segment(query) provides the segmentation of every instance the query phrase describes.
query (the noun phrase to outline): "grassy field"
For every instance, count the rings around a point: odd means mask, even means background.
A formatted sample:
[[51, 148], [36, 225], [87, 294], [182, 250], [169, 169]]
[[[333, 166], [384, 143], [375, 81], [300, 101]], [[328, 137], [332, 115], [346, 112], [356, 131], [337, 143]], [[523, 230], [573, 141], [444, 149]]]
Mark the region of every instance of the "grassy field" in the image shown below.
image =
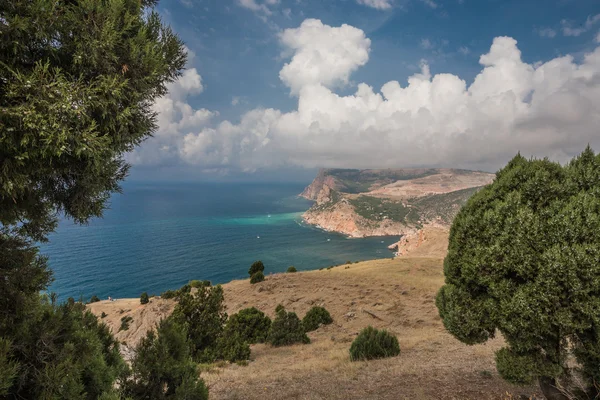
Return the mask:
[[[224, 286], [226, 304], [230, 314], [253, 305], [273, 317], [275, 308], [279, 303], [302, 317], [314, 305], [325, 306], [330, 312], [335, 322], [309, 334], [311, 344], [277, 348], [262, 344], [252, 346], [251, 360], [247, 366], [219, 364], [203, 366], [202, 376], [210, 387], [211, 399], [307, 399], [395, 399], [483, 400], [490, 399], [514, 399], [535, 394], [535, 387], [518, 388], [503, 382], [495, 371], [494, 352], [502, 346], [502, 339], [498, 338], [484, 345], [466, 346], [445, 331], [435, 306], [435, 296], [443, 281], [442, 262], [447, 244], [447, 233], [442, 230], [429, 230], [426, 241], [406, 258], [370, 261], [318, 271], [268, 275], [264, 282], [251, 286], [247, 280], [230, 282]], [[146, 324], [170, 311], [172, 304], [154, 298], [148, 305], [139, 305], [139, 299], [94, 303], [91, 308], [99, 316], [104, 310], [108, 315], [103, 319], [116, 330], [123, 315], [133, 315], [131, 329], [119, 333], [119, 340], [130, 343], [139, 333], [137, 318]], [[348, 350], [352, 341], [360, 331], [368, 325], [386, 329], [398, 338], [402, 352], [398, 357], [368, 362], [350, 362]]]

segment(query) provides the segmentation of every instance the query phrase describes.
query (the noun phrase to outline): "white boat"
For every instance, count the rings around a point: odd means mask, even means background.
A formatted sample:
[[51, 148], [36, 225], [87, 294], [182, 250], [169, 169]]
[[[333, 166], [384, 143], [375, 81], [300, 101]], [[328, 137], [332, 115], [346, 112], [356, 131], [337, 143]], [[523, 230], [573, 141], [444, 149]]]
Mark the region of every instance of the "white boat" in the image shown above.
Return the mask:
[[260, 239], [260, 236], [257, 236], [257, 239]]

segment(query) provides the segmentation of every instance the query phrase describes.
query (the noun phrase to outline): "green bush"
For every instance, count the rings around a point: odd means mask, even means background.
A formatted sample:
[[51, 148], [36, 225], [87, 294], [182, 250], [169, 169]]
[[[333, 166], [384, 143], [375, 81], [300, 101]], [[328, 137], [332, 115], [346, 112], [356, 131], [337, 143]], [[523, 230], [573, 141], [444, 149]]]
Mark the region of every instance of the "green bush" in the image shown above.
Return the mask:
[[265, 280], [264, 274], [261, 272], [256, 272], [251, 276], [250, 283], [253, 284], [257, 283], [262, 282]]
[[225, 311], [223, 289], [218, 285], [213, 287], [202, 286], [194, 294], [190, 293], [184, 293], [179, 296], [179, 301], [173, 312], [173, 318], [178, 324], [187, 326], [188, 330], [188, 335], [192, 348], [192, 355], [197, 362], [213, 362], [219, 358], [218, 341], [222, 334], [227, 317], [227, 313]]
[[193, 280], [189, 282], [189, 286], [193, 288], [199, 288], [205, 286], [209, 287], [213, 285], [212, 284], [209, 280], [201, 280], [203, 281], [197, 280]]
[[251, 351], [248, 342], [237, 332], [232, 332], [230, 335], [226, 330], [218, 341], [219, 353], [220, 358], [230, 362], [235, 362], [247, 360], [250, 358]]
[[105, 318], [107, 315], [104, 311], [101, 313], [101, 319]]
[[334, 321], [333, 320], [329, 312], [325, 308], [317, 306], [313, 306], [307, 313], [303, 319], [302, 322], [306, 332], [310, 332], [318, 329], [321, 324], [325, 325], [330, 324]]
[[163, 299], [171, 299], [176, 297], [177, 296], [177, 292], [172, 290], [168, 290], [162, 293], [161, 293], [160, 297]]
[[90, 298], [90, 299], [89, 303], [93, 303], [101, 301], [100, 300], [100, 298], [98, 296], [94, 295]]
[[310, 343], [310, 340], [305, 332], [302, 322], [294, 312], [287, 312], [282, 306], [277, 313], [277, 316], [271, 325], [267, 341], [274, 346], [281, 346], [290, 345], [296, 343]]
[[197, 365], [192, 361], [186, 327], [177, 323], [171, 318], [167, 318], [159, 323], [156, 332], [150, 330], [137, 346], [131, 367], [133, 379], [127, 379], [124, 383], [124, 394], [135, 399], [148, 399], [165, 400], [169, 399], [204, 400], [208, 399], [208, 391], [203, 381], [199, 378]]
[[288, 266], [287, 273], [296, 273], [297, 271], [297, 270], [294, 266], [290, 266], [289, 268]]
[[129, 325], [132, 320], [133, 322], [133, 318], [130, 316], [125, 316], [121, 318], [121, 324], [119, 329], [119, 333], [121, 331], [125, 331], [129, 329]]
[[148, 292], [143, 292], [140, 297], [140, 302], [142, 305], [150, 303], [149, 302], [149, 297], [147, 293]]
[[272, 320], [261, 311], [253, 307], [241, 310], [236, 314], [232, 315], [227, 322], [224, 333], [225, 336], [230, 336], [239, 335], [242, 341], [244, 341], [250, 344], [259, 343], [264, 343], [268, 336]]
[[254, 262], [249, 269], [248, 274], [251, 276], [258, 272], [259, 272], [263, 273], [265, 268], [265, 267], [262, 261], [259, 260], [259, 261]]
[[352, 361], [377, 359], [396, 356], [400, 354], [400, 349], [398, 341], [396, 337], [385, 330], [378, 330], [370, 326], [361, 331], [357, 338], [353, 342], [350, 348], [350, 358]]
[[275, 313], [278, 314], [282, 311], [285, 311], [285, 309], [283, 305], [282, 304], [278, 304], [275, 309]]

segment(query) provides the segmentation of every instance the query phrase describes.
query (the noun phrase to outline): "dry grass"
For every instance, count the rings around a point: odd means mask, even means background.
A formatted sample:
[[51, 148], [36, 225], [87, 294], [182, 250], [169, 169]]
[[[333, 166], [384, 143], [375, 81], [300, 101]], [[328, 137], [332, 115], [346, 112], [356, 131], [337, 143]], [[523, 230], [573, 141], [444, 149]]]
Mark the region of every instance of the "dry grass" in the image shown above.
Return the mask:
[[[407, 258], [371, 261], [312, 272], [269, 275], [263, 283], [250, 285], [248, 281], [235, 281], [224, 285], [227, 308], [230, 315], [246, 307], [255, 306], [273, 317], [275, 308], [279, 303], [302, 317], [314, 305], [326, 306], [335, 322], [309, 334], [312, 344], [278, 348], [262, 345], [252, 345], [252, 360], [247, 366], [229, 365], [204, 368], [203, 376], [210, 388], [212, 399], [499, 399], [535, 395], [535, 388], [517, 388], [501, 380], [495, 371], [494, 352], [502, 346], [502, 339], [497, 339], [484, 345], [466, 346], [449, 335], [444, 329], [435, 306], [435, 294], [443, 282], [442, 261], [448, 235], [440, 231], [431, 232], [427, 241]], [[370, 325], [388, 330], [399, 338], [401, 356], [383, 360], [364, 362], [350, 362], [348, 350], [351, 342], [362, 328]], [[118, 304], [124, 300], [107, 304], [112, 308], [105, 309], [106, 302], [92, 304], [92, 310], [98, 314], [104, 311], [109, 315], [105, 319], [113, 328], [122, 315], [111, 315], [123, 308]], [[152, 311], [141, 312], [145, 308], [156, 310], [169, 308], [173, 305], [156, 299], [148, 305], [140, 307], [138, 299], [132, 312], [149, 323]], [[120, 340], [136, 342], [135, 314], [130, 336], [124, 335]]]

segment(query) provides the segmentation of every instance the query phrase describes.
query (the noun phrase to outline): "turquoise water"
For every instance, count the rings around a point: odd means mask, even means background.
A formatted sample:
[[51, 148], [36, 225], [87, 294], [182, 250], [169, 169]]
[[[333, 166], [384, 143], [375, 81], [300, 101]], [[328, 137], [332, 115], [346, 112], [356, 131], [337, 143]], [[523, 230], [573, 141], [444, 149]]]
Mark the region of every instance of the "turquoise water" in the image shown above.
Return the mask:
[[325, 232], [304, 224], [301, 219], [302, 212], [309, 208], [311, 203], [296, 196], [305, 186], [301, 184], [227, 184], [223, 183], [183, 184], [155, 184], [125, 183], [122, 194], [112, 196], [109, 208], [102, 219], [92, 220], [88, 226], [75, 225], [69, 221], [61, 221], [56, 232], [50, 236], [50, 242], [42, 246], [42, 253], [48, 256], [55, 279], [50, 288], [63, 300], [70, 296], [87, 298], [94, 294], [102, 297], [134, 297], [145, 291], [156, 295], [167, 289], [176, 289], [192, 279], [209, 280], [215, 283], [224, 283], [233, 279], [246, 278], [248, 268], [253, 261], [261, 259], [266, 267], [265, 274], [285, 271], [292, 264], [299, 270], [317, 269], [350, 261], [392, 257], [392, 253], [386, 248], [399, 237], [350, 239], [338, 234]]

